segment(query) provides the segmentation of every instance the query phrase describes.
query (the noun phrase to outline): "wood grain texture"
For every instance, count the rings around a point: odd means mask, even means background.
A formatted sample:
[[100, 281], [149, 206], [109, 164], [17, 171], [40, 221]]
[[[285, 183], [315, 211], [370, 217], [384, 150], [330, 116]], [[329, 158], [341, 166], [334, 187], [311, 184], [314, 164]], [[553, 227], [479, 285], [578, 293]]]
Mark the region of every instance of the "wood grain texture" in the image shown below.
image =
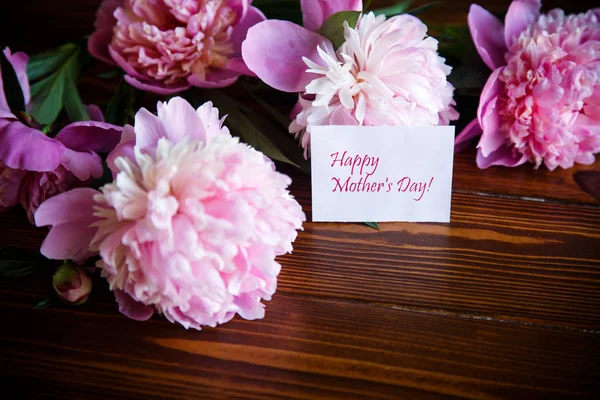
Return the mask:
[[[600, 388], [596, 361], [600, 343], [597, 335], [559, 331], [480, 320], [473, 320], [331, 300], [324, 301], [280, 294], [269, 305], [266, 320], [250, 322], [237, 318], [224, 326], [199, 332], [186, 331], [159, 319], [140, 324], [118, 315], [114, 305], [98, 299], [80, 310], [74, 319], [72, 311], [57, 307], [34, 311], [24, 305], [37, 299], [38, 293], [11, 293], [3, 288], [0, 293], [4, 324], [0, 334], [0, 364], [4, 366], [5, 389], [18, 389], [23, 397], [40, 391], [40, 383], [48, 394], [53, 392], [70, 398], [257, 398], [262, 399], [375, 398], [442, 399], [456, 397], [478, 399], [516, 398], [543, 399], [574, 397], [592, 397]], [[28, 377], [34, 378], [39, 385], [27, 385]]]
[[[583, 329], [600, 329], [600, 207], [555, 204], [454, 193], [452, 203], [451, 224], [382, 223], [380, 232], [359, 224], [307, 224], [296, 242], [294, 254], [282, 258], [283, 269], [280, 290], [308, 296], [335, 297], [359, 301], [376, 302], [460, 313], [468, 309], [470, 316], [544, 325], [555, 325]], [[309, 212], [308, 188], [303, 181], [295, 180], [294, 192]]]
[[455, 155], [456, 161], [454, 168], [453, 191], [458, 192], [464, 192], [490, 194], [520, 198], [531, 198], [537, 200], [548, 200], [562, 202], [570, 202], [586, 204], [600, 205], [600, 200], [583, 190], [575, 178], [576, 172], [591, 171], [600, 172], [600, 160], [589, 166], [579, 165], [575, 168], [550, 171], [543, 167], [537, 170], [533, 169], [532, 165], [528, 164], [515, 168], [494, 167], [484, 170], [479, 170], [476, 166], [475, 160], [476, 152], [472, 149]]
[[[384, 223], [380, 232], [357, 224], [307, 224], [295, 243], [295, 253], [279, 258], [283, 266], [275, 299], [267, 304], [267, 318], [252, 322], [236, 319], [231, 323], [201, 332], [188, 332], [157, 317], [143, 324], [120, 317], [110, 293], [98, 282], [91, 302], [74, 310], [59, 305], [43, 310], [30, 309], [50, 291], [49, 271], [27, 279], [0, 282], [0, 304], [4, 316], [0, 340], [0, 364], [4, 372], [5, 385], [26, 398], [44, 393], [73, 398], [311, 398], [405, 398], [409, 399], [592, 398], [599, 389], [599, 324], [600, 208], [575, 204], [559, 204], [455, 192], [450, 225]], [[291, 188], [310, 215], [309, 179], [297, 175]], [[13, 213], [11, 237], [21, 241], [32, 231]], [[0, 237], [7, 239], [3, 226]]]

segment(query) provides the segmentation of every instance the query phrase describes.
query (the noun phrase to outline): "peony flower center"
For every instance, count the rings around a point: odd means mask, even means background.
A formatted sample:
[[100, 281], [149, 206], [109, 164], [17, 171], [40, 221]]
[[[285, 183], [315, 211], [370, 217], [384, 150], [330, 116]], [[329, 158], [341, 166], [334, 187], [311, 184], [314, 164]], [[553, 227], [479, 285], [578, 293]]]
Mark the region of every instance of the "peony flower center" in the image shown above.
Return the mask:
[[515, 150], [524, 155], [538, 167], [544, 162], [551, 170], [560, 165], [564, 168], [572, 166], [579, 149], [583, 146], [582, 138], [576, 134], [578, 116], [585, 111], [588, 101], [600, 84], [600, 76], [595, 65], [600, 61], [600, 42], [590, 43], [595, 33], [600, 32], [600, 25], [595, 14], [591, 12], [566, 16], [562, 10], [553, 10], [548, 14], [540, 16], [512, 45], [507, 56], [507, 65], [500, 71], [499, 78], [505, 85], [504, 93], [498, 98], [498, 107], [502, 120], [502, 129], [506, 131], [506, 139]]
[[320, 47], [317, 49], [321, 59], [326, 65], [322, 66], [306, 58], [302, 58], [308, 67], [307, 72], [323, 76], [309, 83], [305, 89], [305, 94], [315, 95], [315, 99], [312, 103], [313, 107], [327, 107], [333, 104], [339, 104], [352, 112], [361, 125], [364, 120], [368, 100], [384, 105], [386, 101], [394, 97], [394, 93], [375, 75], [363, 70], [356, 60], [351, 44], [342, 48], [337, 53], [327, 52]]
[[110, 47], [140, 74], [152, 79], [162, 81], [166, 84], [174, 84], [183, 81], [192, 73], [204, 80], [209, 72], [225, 68], [233, 49], [229, 40], [238, 14], [223, 0], [131, 0], [115, 12], [117, 20]]

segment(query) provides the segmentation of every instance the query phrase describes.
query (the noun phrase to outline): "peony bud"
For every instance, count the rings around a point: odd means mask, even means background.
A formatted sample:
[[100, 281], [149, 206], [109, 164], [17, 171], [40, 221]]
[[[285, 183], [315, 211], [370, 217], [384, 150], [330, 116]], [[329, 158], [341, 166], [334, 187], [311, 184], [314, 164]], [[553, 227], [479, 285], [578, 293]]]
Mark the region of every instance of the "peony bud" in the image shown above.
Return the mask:
[[65, 303], [73, 305], [79, 305], [85, 303], [89, 297], [92, 287], [92, 282], [90, 278], [84, 270], [70, 263], [66, 263], [58, 267], [53, 276], [53, 287], [58, 295]]

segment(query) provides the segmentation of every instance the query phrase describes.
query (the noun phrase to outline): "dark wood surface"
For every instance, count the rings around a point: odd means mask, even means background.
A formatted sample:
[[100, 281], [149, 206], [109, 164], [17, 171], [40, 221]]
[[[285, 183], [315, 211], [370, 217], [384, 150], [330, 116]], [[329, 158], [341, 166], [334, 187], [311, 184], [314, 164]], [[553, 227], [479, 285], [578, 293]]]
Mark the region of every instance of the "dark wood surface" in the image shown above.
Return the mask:
[[[600, 391], [600, 200], [590, 195], [600, 191], [600, 161], [592, 166], [551, 172], [526, 166], [514, 169], [494, 168], [483, 171], [475, 167], [473, 150], [456, 156], [451, 224], [384, 223], [379, 231], [358, 224], [306, 223], [294, 246], [294, 253], [279, 259], [283, 267], [276, 296], [267, 305], [265, 319], [251, 322], [238, 318], [216, 329], [190, 332], [157, 316], [143, 324], [121, 316], [106, 285], [98, 281], [89, 302], [75, 309], [58, 304], [38, 311], [31, 308], [51, 291], [51, 269], [20, 280], [0, 280], [0, 398], [137, 399], [253, 398], [260, 399], [382, 398], [389, 399], [538, 399], [597, 398]], [[74, 20], [70, 29], [58, 23], [57, 33], [40, 39], [46, 45], [62, 38], [61, 32], [87, 32], [97, 1], [84, 1], [73, 9], [47, 6], [33, 7], [32, 19]], [[14, 245], [37, 252], [46, 230], [30, 228], [22, 211], [0, 214], [0, 245]], [[308, 177], [294, 173], [292, 189], [310, 218], [310, 186]], [[449, 19], [463, 19], [469, 2], [446, 3]], [[25, 18], [17, 12], [27, 1], [8, 5], [4, 17]], [[488, 2], [497, 12], [506, 7], [507, 1]], [[41, 46], [30, 37], [25, 45], [32, 49]]]

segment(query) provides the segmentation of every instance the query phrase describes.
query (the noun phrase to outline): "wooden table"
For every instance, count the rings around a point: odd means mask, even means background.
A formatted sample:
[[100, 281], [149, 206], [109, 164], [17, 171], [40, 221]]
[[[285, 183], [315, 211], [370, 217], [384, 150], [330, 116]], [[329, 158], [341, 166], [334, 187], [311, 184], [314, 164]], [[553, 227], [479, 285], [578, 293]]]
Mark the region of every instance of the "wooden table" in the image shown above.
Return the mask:
[[[265, 319], [251, 322], [238, 318], [216, 329], [188, 331], [157, 316], [143, 324], [121, 316], [111, 294], [104, 283], [96, 282], [91, 300], [78, 308], [56, 305], [36, 311], [31, 308], [51, 292], [51, 269], [23, 279], [0, 281], [0, 398], [136, 399], [249, 398], [266, 399], [337, 398], [442, 399], [446, 398], [507, 399], [598, 398], [600, 391], [600, 201], [583, 191], [576, 179], [590, 192], [600, 191], [600, 164], [550, 172], [529, 167], [476, 169], [472, 150], [456, 156], [451, 224], [385, 223], [379, 231], [358, 224], [306, 223], [294, 246], [294, 254], [279, 258], [283, 266], [276, 295], [267, 305]], [[52, 2], [14, 2], [3, 6], [2, 20], [28, 20], [11, 37], [13, 49], [38, 50], [90, 31], [98, 0], [88, 0], [62, 7]], [[0, 245], [13, 245], [37, 251], [46, 231], [31, 228], [21, 211], [0, 215]], [[469, 1], [447, 2], [431, 15], [437, 21], [464, 21]], [[310, 187], [308, 177], [294, 173], [292, 189], [310, 218]], [[494, 0], [488, 5], [495, 11], [505, 10], [508, 0]], [[51, 21], [52, 34], [45, 34], [47, 22]], [[33, 30], [35, 39], [22, 35]], [[561, 1], [544, 1], [558, 6]]]
[[[279, 258], [283, 266], [275, 299], [267, 304], [266, 319], [251, 322], [238, 318], [216, 329], [189, 332], [158, 317], [142, 324], [121, 316], [107, 287], [98, 283], [90, 301], [77, 309], [59, 305], [35, 311], [31, 307], [49, 293], [51, 271], [23, 279], [0, 282], [2, 326], [0, 330], [0, 364], [4, 391], [13, 390], [20, 396], [4, 398], [148, 399], [177, 398], [381, 398], [436, 399], [459, 397], [478, 399], [518, 398], [531, 399], [595, 397], [600, 391], [600, 202], [582, 191], [572, 177], [584, 170], [600, 171], [600, 162], [591, 167], [556, 171], [494, 168], [482, 171], [475, 168], [472, 151], [456, 156], [451, 224], [384, 223], [379, 231], [358, 224], [306, 223], [294, 246], [294, 254]], [[13, 212], [0, 218], [0, 243], [37, 249], [46, 232], [28, 227], [22, 213]], [[309, 179], [296, 175], [292, 190], [310, 217]]]

